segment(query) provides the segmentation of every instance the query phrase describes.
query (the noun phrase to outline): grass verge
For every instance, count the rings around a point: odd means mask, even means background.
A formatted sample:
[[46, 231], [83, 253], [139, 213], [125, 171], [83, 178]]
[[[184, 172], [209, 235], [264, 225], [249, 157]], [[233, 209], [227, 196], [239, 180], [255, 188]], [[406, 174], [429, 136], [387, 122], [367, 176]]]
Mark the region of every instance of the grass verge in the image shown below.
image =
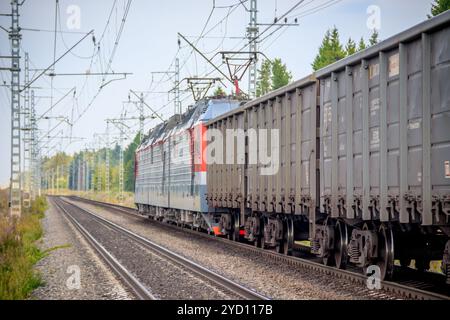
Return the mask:
[[4, 210], [0, 214], [0, 300], [19, 300], [28, 298], [32, 291], [41, 285], [41, 279], [39, 275], [32, 267], [45, 255], [36, 245], [36, 241], [42, 237], [43, 232], [40, 219], [41, 220], [47, 207], [47, 203], [45, 197], [38, 197], [32, 204], [30, 209], [24, 210], [20, 219], [16, 220], [9, 218]]

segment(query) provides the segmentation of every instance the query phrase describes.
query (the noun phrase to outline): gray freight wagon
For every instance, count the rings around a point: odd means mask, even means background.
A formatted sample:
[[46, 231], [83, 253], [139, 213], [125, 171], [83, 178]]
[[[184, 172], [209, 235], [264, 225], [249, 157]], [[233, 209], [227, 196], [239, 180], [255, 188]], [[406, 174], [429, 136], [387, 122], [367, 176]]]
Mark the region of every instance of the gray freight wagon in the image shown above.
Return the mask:
[[[374, 265], [379, 266], [383, 278], [392, 276], [396, 259], [405, 266], [415, 260], [416, 269], [427, 269], [431, 260], [443, 260], [442, 269], [448, 276], [450, 268], [450, 12], [446, 12], [365, 50], [325, 68], [306, 78], [291, 84], [210, 121], [207, 126], [222, 133], [223, 155], [224, 163], [208, 163], [207, 200], [210, 207], [219, 214], [222, 233], [238, 240], [240, 235], [260, 246], [276, 248], [281, 252], [290, 253], [296, 240], [309, 240], [311, 251], [324, 259], [324, 263], [344, 268], [349, 262], [365, 268]], [[266, 175], [260, 171], [274, 165], [258, 161], [263, 155], [277, 162], [272, 174]], [[236, 131], [243, 130], [246, 136], [241, 142]], [[236, 135], [227, 140], [227, 133]]]

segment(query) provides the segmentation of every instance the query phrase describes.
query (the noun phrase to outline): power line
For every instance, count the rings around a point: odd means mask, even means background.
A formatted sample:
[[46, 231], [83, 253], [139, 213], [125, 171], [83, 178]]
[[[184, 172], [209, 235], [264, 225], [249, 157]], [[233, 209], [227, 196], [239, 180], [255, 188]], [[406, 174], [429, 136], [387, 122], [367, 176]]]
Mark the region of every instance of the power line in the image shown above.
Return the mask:
[[343, 0], [331, 0], [309, 9], [299, 14], [292, 16], [292, 18], [299, 17], [304, 17], [320, 11], [329, 7], [342, 1]]
[[[239, 6], [248, 1], [249, 0], [242, 0], [237, 3], [227, 6], [215, 6], [215, 0], [213, 3], [213, 7], [199, 37], [195, 37], [198, 39], [194, 42], [197, 43], [202, 39], [203, 39], [209, 34], [213, 31], [225, 21], [227, 23], [230, 16]], [[217, 9], [221, 8], [225, 8], [229, 9], [226, 15], [222, 19], [209, 29], [205, 32], [206, 28], [209, 23], [211, 17], [215, 7]], [[166, 73], [162, 75], [160, 80], [154, 84], [153, 77], [151, 82], [147, 91], [151, 91], [152, 88], [156, 89], [162, 84], [172, 81], [175, 75], [170, 75]], [[187, 68], [187, 63], [192, 54], [195, 51], [192, 49], [189, 54], [185, 57], [180, 65], [180, 71], [185, 68]], [[172, 66], [173, 66], [180, 51], [180, 43], [178, 49], [172, 61], [167, 70], [171, 70]], [[219, 46], [223, 44], [224, 38], [219, 45]], [[188, 69], [188, 75], [192, 76], [189, 71]], [[168, 76], [166, 80], [163, 79]], [[147, 93], [146, 98], [149, 97]]]
[[[120, 28], [116, 36], [116, 38], [113, 51], [109, 59], [108, 66], [105, 72], [108, 72], [110, 68], [116, 52], [124, 27], [132, 1], [128, 0], [123, 16]], [[73, 123], [74, 126], [89, 109], [95, 101], [99, 95], [102, 89], [105, 84], [105, 77], [103, 77], [101, 84], [98, 90], [86, 107], [82, 111], [78, 116]], [[102, 39], [109, 24], [113, 10], [115, 6], [116, 1], [115, 1], [111, 10], [103, 33], [100, 39]], [[99, 59], [100, 63], [101, 61], [100, 57]], [[100, 48], [99, 50], [96, 52], [99, 52]], [[92, 59], [91, 64], [92, 66]], [[103, 74], [103, 69], [102, 72]]]
[[[58, 14], [59, 0], [56, 0], [55, 5], [55, 14], [54, 31], [54, 35], [53, 54], [53, 67], [52, 69], [54, 72], [55, 68], [54, 68], [56, 57], [57, 35], [57, 30]], [[53, 86], [54, 80], [52, 77], [50, 80], [50, 87], [51, 85], [50, 94], [51, 98], [50, 99], [50, 108], [53, 104]], [[51, 120], [49, 123], [49, 126], [51, 126]], [[50, 111], [51, 113], [51, 108]]]
[[[61, 19], [59, 19], [59, 29], [57, 32], [56, 30], [54, 31], [60, 34], [61, 41], [66, 49], [68, 49], [68, 46], [65, 41], [62, 30]], [[87, 57], [78, 55], [73, 52], [69, 52], [75, 57], [81, 59], [91, 59], [95, 53], [92, 55]], [[61, 17], [61, 13], [59, 3], [58, 5], [58, 13], [59, 17]]]
[[[132, 1], [133, 0], [128, 0], [126, 6], [119, 31], [117, 34], [113, 50], [109, 59], [107, 68], [106, 68], [105, 72], [109, 72], [119, 43], [125, 24], [128, 14]], [[105, 79], [106, 78], [103, 78], [103, 83]]]
[[110, 11], [109, 16], [108, 16], [106, 24], [101, 36], [98, 41], [99, 44], [103, 43], [102, 42], [106, 31], [109, 26], [112, 15], [113, 11], [114, 13], [114, 9], [116, 6], [117, 0], [114, 0], [113, 4]]

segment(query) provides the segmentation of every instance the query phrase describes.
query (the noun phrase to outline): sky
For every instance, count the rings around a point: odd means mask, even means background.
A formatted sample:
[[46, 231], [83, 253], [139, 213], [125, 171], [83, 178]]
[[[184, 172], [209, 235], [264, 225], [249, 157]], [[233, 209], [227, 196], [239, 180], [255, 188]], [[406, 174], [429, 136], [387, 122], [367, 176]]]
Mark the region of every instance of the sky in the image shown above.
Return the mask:
[[[53, 71], [58, 76], [50, 77], [46, 72], [31, 85], [35, 95], [37, 115], [41, 115], [54, 106], [39, 123], [43, 154], [53, 154], [61, 150], [70, 153], [87, 148], [98, 148], [102, 146], [101, 136], [106, 130], [106, 119], [117, 119], [124, 113], [129, 119], [138, 116], [137, 104], [125, 102], [137, 100], [129, 91], [144, 92], [146, 102], [150, 108], [145, 108], [146, 117], [145, 131], [157, 124], [159, 120], [151, 120], [152, 108], [165, 120], [174, 113], [173, 94], [166, 93], [174, 87], [172, 74], [166, 71], [174, 71], [175, 56], [180, 60], [180, 80], [194, 76], [204, 76], [212, 71], [212, 67], [183, 40], [179, 43], [177, 33], [181, 33], [226, 72], [226, 67], [222, 65], [220, 56], [214, 56], [216, 52], [241, 49], [246, 44], [245, 35], [250, 16], [243, 5], [248, 6], [249, 0], [240, 5], [238, 0], [167, 0], [163, 1], [145, 0], [130, 0], [60, 0], [56, 6], [56, 0], [26, 0], [20, 8], [20, 24], [22, 29], [21, 56], [28, 51], [30, 59], [30, 79], [34, 78], [92, 30], [96, 42], [90, 34], [56, 64]], [[351, 37], [357, 41], [362, 37], [368, 39], [374, 26], [379, 29], [380, 39], [386, 39], [427, 19], [432, 0], [304, 0], [288, 17], [288, 23], [294, 23], [298, 18], [298, 26], [283, 27], [268, 37], [276, 28], [269, 29], [260, 39], [259, 50], [270, 59], [281, 58], [291, 72], [295, 81], [312, 73], [311, 65], [327, 29], [336, 26], [344, 43]], [[10, 173], [10, 91], [3, 85], [0, 89], [0, 186], [8, 186]], [[258, 23], [265, 24], [272, 23], [275, 17], [280, 17], [300, 1], [294, 0], [258, 0]], [[10, 45], [7, 32], [0, 30], [0, 56], [10, 55]], [[185, 80], [181, 85], [182, 109], [186, 109], [193, 101]], [[10, 0], [0, 0], [0, 13], [10, 13]], [[9, 71], [0, 71], [1, 85], [9, 84], [11, 77]], [[11, 21], [9, 17], [0, 17], [0, 26], [9, 30]], [[98, 76], [91, 73], [131, 73], [124, 79], [123, 75]], [[139, 126], [137, 120], [129, 120], [130, 132], [137, 131]], [[6, 67], [11, 63], [6, 59], [0, 59], [0, 67]], [[244, 76], [241, 86], [245, 92], [249, 83]], [[118, 128], [111, 128], [112, 140], [117, 136]], [[217, 71], [209, 76], [219, 77]], [[226, 83], [228, 93], [232, 86]], [[262, 24], [260, 31], [268, 27]], [[21, 82], [25, 78], [22, 71]], [[68, 125], [63, 118], [73, 125]]]

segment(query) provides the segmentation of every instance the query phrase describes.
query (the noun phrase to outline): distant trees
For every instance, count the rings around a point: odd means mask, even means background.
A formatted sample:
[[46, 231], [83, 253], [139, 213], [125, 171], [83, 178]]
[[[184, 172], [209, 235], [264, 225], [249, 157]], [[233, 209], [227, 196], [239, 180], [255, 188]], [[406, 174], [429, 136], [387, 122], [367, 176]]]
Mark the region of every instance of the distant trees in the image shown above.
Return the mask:
[[435, 0], [433, 4], [432, 2], [431, 13], [431, 15], [428, 15], [428, 18], [430, 18], [434, 16], [436, 16], [450, 9], [450, 0]]
[[271, 91], [282, 87], [290, 83], [292, 79], [292, 74], [287, 68], [286, 64], [284, 64], [280, 58], [276, 58], [272, 61], [268, 60], [264, 60], [258, 73], [259, 73], [256, 92], [257, 97], [264, 95]]
[[137, 148], [140, 144], [140, 136], [141, 135], [137, 134], [134, 139], [132, 143], [125, 149], [124, 154], [124, 187], [125, 191], [134, 192], [135, 180], [134, 170], [135, 164], [135, 153]]
[[345, 50], [345, 51], [347, 55], [351, 55], [357, 52], [356, 44], [350, 37], [346, 45]]
[[362, 36], [361, 38], [358, 45], [358, 50], [356, 51], [361, 51], [365, 49], [366, 49], [366, 45]]
[[[59, 153], [49, 158], [45, 158], [43, 162], [43, 172], [55, 173], [58, 168], [59, 171], [58, 180], [54, 179], [54, 187], [62, 190], [68, 188], [76, 188], [78, 177], [78, 167], [84, 162], [89, 163], [90, 177], [89, 187], [93, 186], [97, 192], [98, 179], [101, 180], [102, 191], [105, 191], [105, 175], [106, 169], [105, 158], [107, 149], [104, 148], [96, 151], [81, 151], [70, 156], [63, 153]], [[140, 136], [138, 133], [132, 141], [124, 150], [124, 191], [129, 192], [134, 192], [134, 185], [135, 179], [134, 175], [135, 157], [136, 148], [140, 145]], [[114, 192], [118, 192], [120, 148], [117, 144], [109, 149], [110, 163], [110, 190]]]
[[321, 45], [319, 48], [319, 52], [316, 57], [312, 64], [313, 69], [314, 71], [318, 70], [339, 60], [345, 57], [346, 53], [340, 43], [338, 28], [334, 27], [331, 29], [327, 30]]
[[280, 88], [290, 83], [292, 79], [292, 75], [291, 73], [287, 68], [286, 64], [283, 64], [280, 58], [277, 58], [273, 60], [272, 65], [272, 72], [271, 76], [272, 90], [275, 90]]
[[271, 89], [271, 64], [269, 60], [263, 60], [260, 70], [258, 71], [259, 77], [258, 79], [256, 93], [257, 97], [263, 96], [264, 95], [268, 93]]
[[374, 29], [372, 34], [369, 40], [370, 46], [372, 46], [378, 43], [379, 41], [378, 39], [379, 35], [377, 30], [375, 29]]
[[363, 38], [361, 38], [357, 46], [353, 39], [349, 38], [345, 46], [341, 44], [340, 39], [338, 28], [334, 27], [326, 31], [320, 47], [319, 46], [319, 51], [312, 64], [313, 71], [316, 71], [357, 52], [365, 49], [369, 46], [375, 45], [378, 41], [379, 36], [378, 32], [374, 30], [369, 40], [369, 44], [367, 46]]

